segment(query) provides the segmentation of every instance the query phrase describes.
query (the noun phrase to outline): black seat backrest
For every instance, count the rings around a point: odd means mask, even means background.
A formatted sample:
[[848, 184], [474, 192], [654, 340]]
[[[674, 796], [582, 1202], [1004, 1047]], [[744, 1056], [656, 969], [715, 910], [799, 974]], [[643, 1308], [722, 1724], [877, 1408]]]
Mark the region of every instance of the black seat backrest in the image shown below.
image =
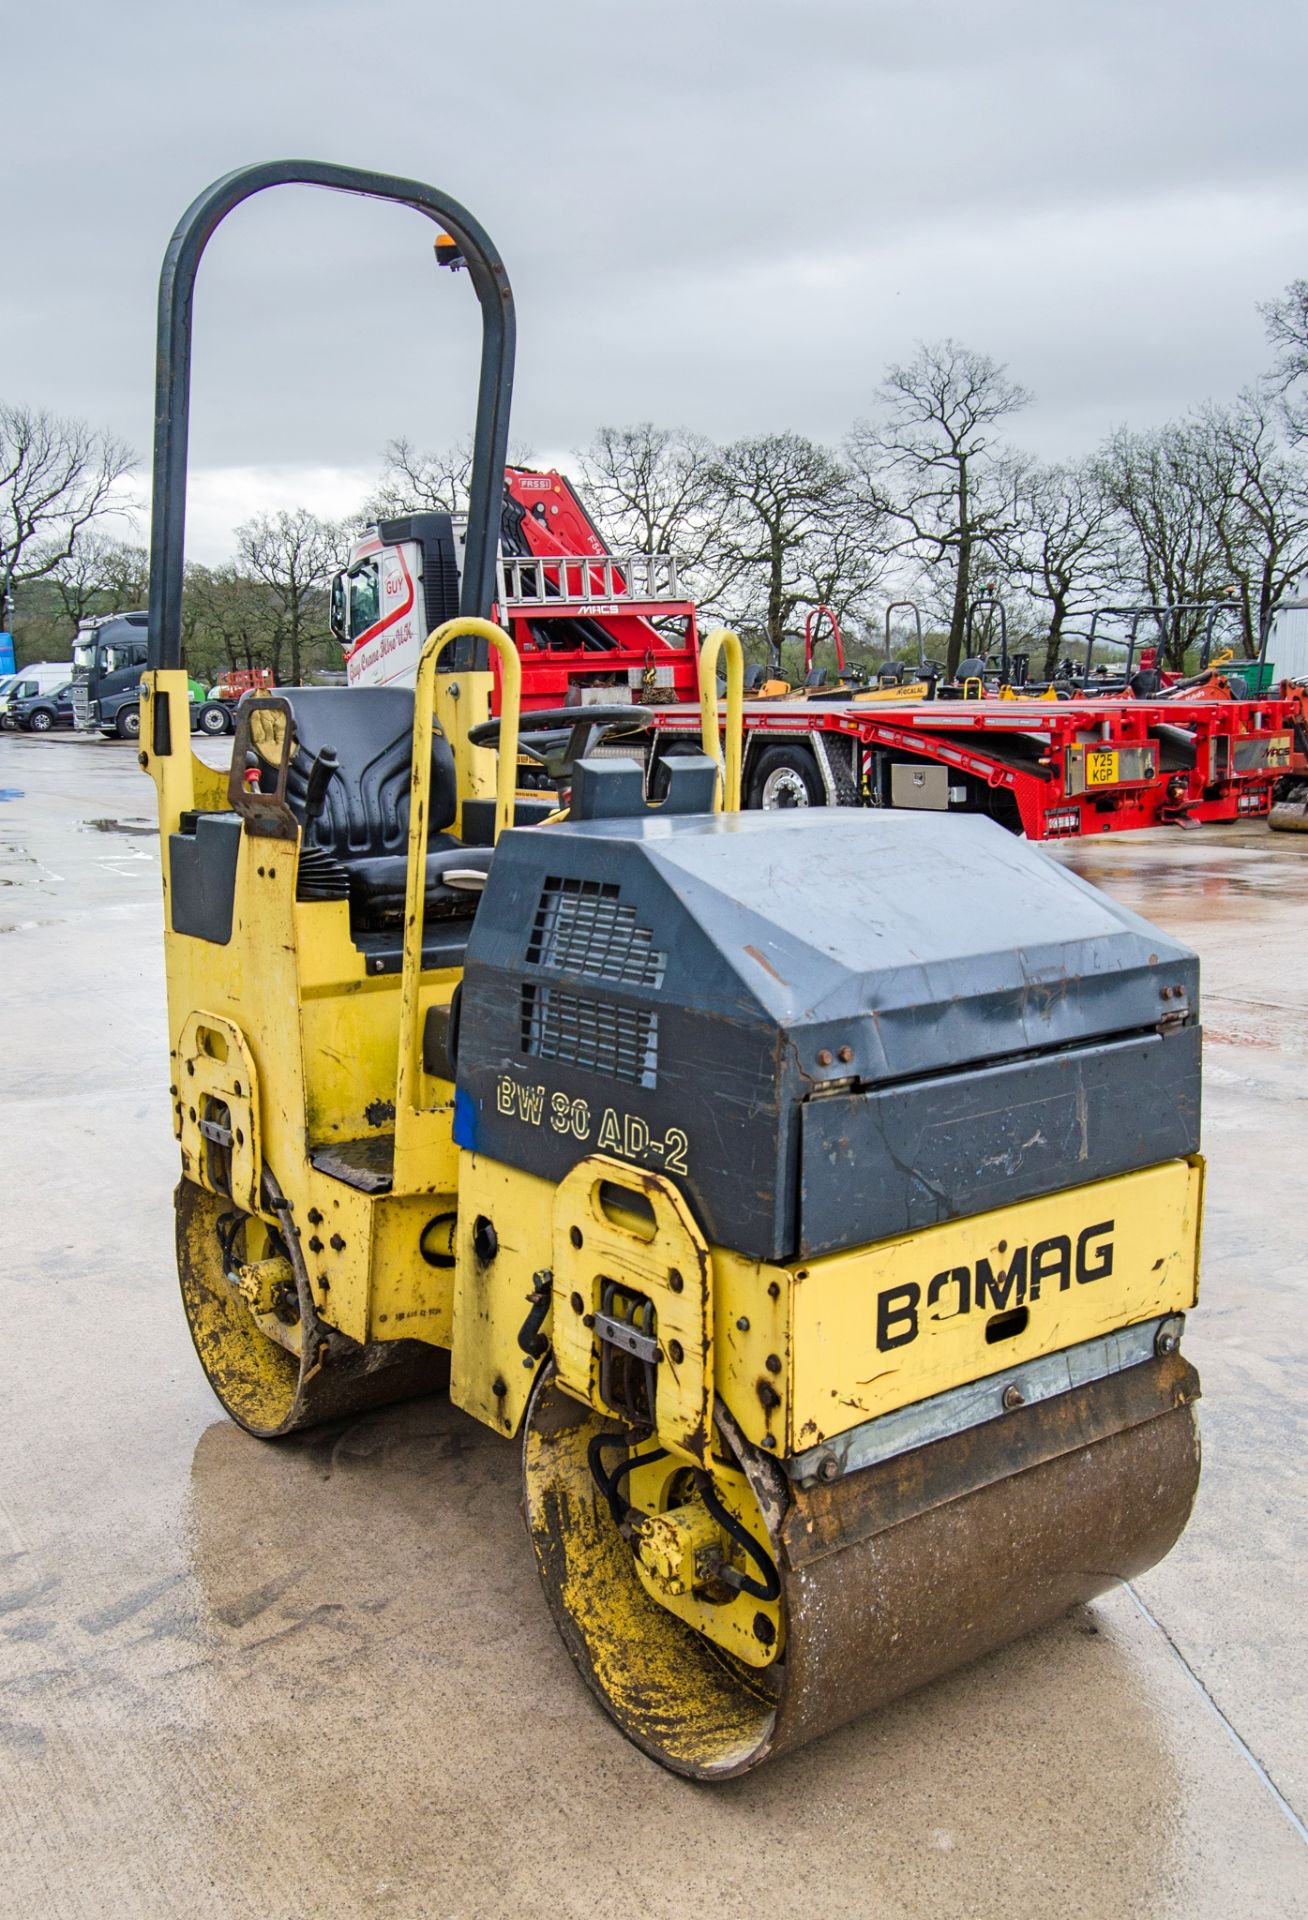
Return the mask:
[[[327, 786], [325, 803], [308, 837], [311, 843], [344, 860], [403, 852], [407, 845], [414, 696], [410, 690], [389, 688], [277, 688], [276, 692], [293, 710], [295, 745], [287, 775], [286, 800], [292, 812], [303, 821], [307, 783], [317, 755], [328, 746], [336, 752], [338, 770]], [[429, 831], [434, 835], [448, 828], [456, 815], [457, 793], [453, 755], [446, 737], [437, 729], [433, 736]]]
[[825, 686], [827, 682], [827, 673], [825, 668], [813, 668], [806, 673], [804, 684], [806, 688], [820, 688]]
[[761, 663], [754, 663], [747, 667], [744, 678], [744, 690], [749, 691], [757, 691], [764, 683], [766, 676], [766, 669]]

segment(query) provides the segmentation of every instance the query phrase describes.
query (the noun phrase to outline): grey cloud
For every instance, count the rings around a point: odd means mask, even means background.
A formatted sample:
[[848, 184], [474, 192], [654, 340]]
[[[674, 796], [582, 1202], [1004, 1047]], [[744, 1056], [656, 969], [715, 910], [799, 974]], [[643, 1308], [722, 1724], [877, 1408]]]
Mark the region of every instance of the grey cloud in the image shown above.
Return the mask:
[[[293, 151], [438, 179], [477, 211], [505, 251], [520, 302], [521, 343], [516, 432], [539, 447], [576, 445], [599, 419], [664, 418], [723, 434], [782, 424], [833, 436], [870, 403], [882, 367], [921, 336], [951, 332], [1008, 361], [1039, 397], [1021, 432], [1044, 452], [1077, 451], [1121, 417], [1150, 418], [1237, 386], [1262, 364], [1256, 302], [1308, 268], [1308, 186], [1299, 95], [1308, 61], [1308, 11], [1293, 0], [1236, 9], [1212, 1], [1074, 6], [1031, 0], [881, 5], [862, 0], [646, 0], [467, 5], [133, 4], [49, 0], [6, 26], [7, 245], [0, 285], [0, 390], [100, 420], [148, 448], [155, 277], [166, 236], [188, 197], [228, 166]], [[467, 286], [435, 272], [421, 222], [304, 192], [244, 208], [213, 243], [199, 290], [194, 456], [198, 463], [367, 466], [396, 431], [434, 442], [463, 432], [470, 412], [476, 317]]]

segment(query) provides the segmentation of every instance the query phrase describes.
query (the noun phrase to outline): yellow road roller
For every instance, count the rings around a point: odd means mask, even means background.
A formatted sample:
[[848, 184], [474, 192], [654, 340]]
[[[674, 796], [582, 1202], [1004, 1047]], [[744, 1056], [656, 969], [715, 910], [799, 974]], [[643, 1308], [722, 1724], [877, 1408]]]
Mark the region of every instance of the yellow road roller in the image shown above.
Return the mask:
[[[703, 650], [703, 752], [672, 760], [658, 806], [611, 731], [641, 726], [639, 708], [583, 708], [519, 718], [517, 657], [492, 612], [514, 344], [510, 283], [487, 234], [447, 195], [412, 181], [296, 161], [254, 167], [219, 180], [185, 214], [168, 249], [161, 283], [149, 636], [140, 759], [157, 784], [162, 846], [180, 1287], [200, 1363], [231, 1418], [263, 1440], [407, 1395], [436, 1390], [521, 1449], [524, 1512], [547, 1600], [577, 1668], [624, 1733], [660, 1764], [700, 1781], [734, 1777], [1034, 1628], [1158, 1561], [1184, 1527], [1198, 1480], [1197, 1376], [1179, 1351], [1184, 1315], [1195, 1301], [1202, 1180], [1195, 956], [985, 818], [904, 810], [739, 812], [739, 643], [719, 634]], [[288, 687], [242, 701], [229, 774], [192, 757], [180, 639], [192, 298], [200, 254], [219, 221], [254, 192], [294, 182], [407, 204], [458, 244], [484, 321], [470, 507], [441, 578], [420, 582], [431, 627], [414, 688]], [[549, 819], [515, 791], [523, 753], [549, 768], [561, 801]], [[724, 738], [716, 696], [719, 659], [729, 678]], [[494, 653], [503, 697], [491, 717]]]

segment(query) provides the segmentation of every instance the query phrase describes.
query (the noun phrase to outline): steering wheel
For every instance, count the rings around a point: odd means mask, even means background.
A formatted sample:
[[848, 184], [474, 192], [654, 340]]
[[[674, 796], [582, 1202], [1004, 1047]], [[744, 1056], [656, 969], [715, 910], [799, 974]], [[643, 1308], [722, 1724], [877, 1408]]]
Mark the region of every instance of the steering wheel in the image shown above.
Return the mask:
[[[538, 710], [521, 715], [518, 750], [543, 768], [553, 785], [560, 789], [570, 786], [577, 761], [586, 757], [605, 736], [618, 730], [634, 734], [648, 732], [654, 717], [647, 707], [614, 705]], [[469, 728], [468, 739], [475, 746], [498, 747], [502, 720], [498, 717]]]

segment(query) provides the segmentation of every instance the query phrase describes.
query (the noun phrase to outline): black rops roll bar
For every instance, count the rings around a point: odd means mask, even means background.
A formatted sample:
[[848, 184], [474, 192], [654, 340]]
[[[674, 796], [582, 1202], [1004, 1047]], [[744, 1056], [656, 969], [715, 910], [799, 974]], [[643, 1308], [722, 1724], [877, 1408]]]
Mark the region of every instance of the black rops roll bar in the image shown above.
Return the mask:
[[973, 645], [974, 627], [978, 608], [997, 613], [1000, 636], [1000, 684], [1008, 684], [1010, 670], [1006, 610], [1003, 602], [990, 595], [981, 595], [971, 601], [966, 608], [965, 619], [965, 637], [969, 648]]
[[1089, 680], [1094, 646], [1100, 616], [1129, 620], [1129, 635], [1125, 641], [1110, 635], [1103, 636], [1107, 644], [1127, 647], [1124, 676], [1128, 681], [1133, 671], [1140, 623], [1147, 618], [1154, 618], [1159, 630], [1159, 651], [1165, 654], [1182, 616], [1207, 614], [1200, 650], [1200, 670], [1206, 669], [1213, 650], [1213, 635], [1216, 622], [1225, 611], [1239, 611], [1238, 602], [1226, 598], [1216, 601], [1206, 601], [1114, 606], [1110, 605], [1094, 609], [1088, 634], [1083, 678]]
[[908, 600], [900, 600], [888, 604], [885, 610], [885, 657], [889, 661], [891, 650], [891, 617], [896, 611], [907, 609], [912, 613], [915, 627], [917, 648], [917, 665], [920, 673], [925, 670], [924, 640], [921, 613], [916, 603]]
[[[459, 203], [424, 183], [328, 163], [290, 159], [241, 168], [217, 180], [192, 203], [174, 231], [163, 262], [159, 288], [148, 640], [149, 668], [176, 668], [182, 664], [181, 625], [189, 424], [193, 294], [198, 267], [208, 241], [225, 217], [246, 199], [272, 186], [304, 184], [411, 206], [457, 240], [481, 308], [483, 328], [467, 534], [460, 589], [460, 614], [488, 617], [494, 600], [501, 496], [506, 459], [516, 337], [513, 298], [504, 265], [484, 229]], [[465, 668], [486, 663], [457, 658], [462, 642], [446, 651], [443, 664]]]

